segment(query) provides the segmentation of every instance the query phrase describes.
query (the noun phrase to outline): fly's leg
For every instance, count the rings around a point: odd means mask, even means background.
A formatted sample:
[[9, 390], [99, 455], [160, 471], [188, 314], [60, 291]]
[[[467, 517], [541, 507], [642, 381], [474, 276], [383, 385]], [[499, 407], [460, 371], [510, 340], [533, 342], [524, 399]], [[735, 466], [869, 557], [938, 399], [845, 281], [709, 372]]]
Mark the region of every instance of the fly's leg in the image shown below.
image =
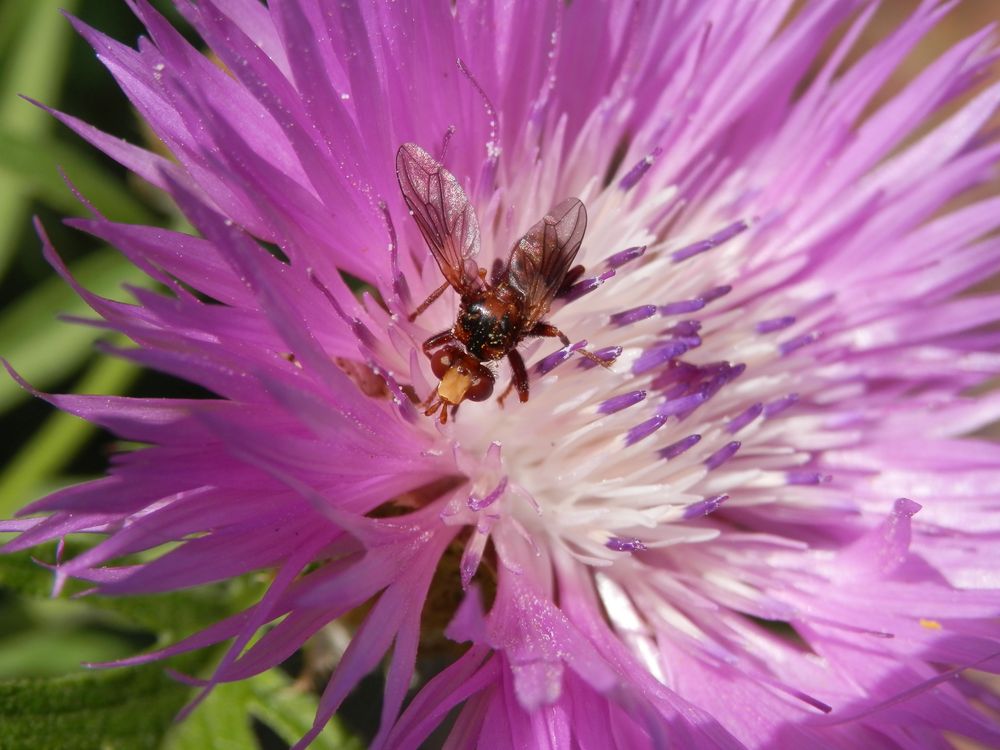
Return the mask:
[[449, 282], [445, 281], [441, 286], [434, 290], [428, 298], [424, 300], [416, 310], [408, 316], [408, 320], [412, 322], [430, 306], [433, 302], [437, 300], [449, 286]]
[[[570, 339], [561, 331], [553, 325], [546, 323], [538, 323], [528, 332], [527, 336], [544, 337], [557, 337], [564, 346], [570, 346]], [[614, 363], [614, 359], [608, 360], [604, 360], [598, 357], [591, 352], [585, 349], [579, 349], [575, 352], [603, 367], [608, 368]]]
[[452, 343], [458, 341], [451, 329], [447, 329], [437, 334], [433, 335], [423, 342], [422, 350], [429, 359], [431, 356], [431, 351], [440, 347], [446, 344]]
[[517, 388], [519, 400], [522, 403], [527, 402], [529, 398], [529, 380], [527, 370], [522, 357], [516, 349], [511, 349], [508, 353], [508, 358], [512, 371], [512, 378], [511, 382], [505, 390], [498, 398], [498, 402], [502, 408], [504, 400], [513, 388]]

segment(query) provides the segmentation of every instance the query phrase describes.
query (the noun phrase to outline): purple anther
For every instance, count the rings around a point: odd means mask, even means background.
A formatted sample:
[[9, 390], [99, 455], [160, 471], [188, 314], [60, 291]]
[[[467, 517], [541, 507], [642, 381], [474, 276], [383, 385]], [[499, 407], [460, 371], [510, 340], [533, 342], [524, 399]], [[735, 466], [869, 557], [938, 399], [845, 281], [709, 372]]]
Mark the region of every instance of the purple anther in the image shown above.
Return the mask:
[[632, 324], [646, 319], [654, 315], [657, 309], [655, 305], [643, 305], [629, 310], [613, 314], [609, 317], [609, 322], [613, 325], [620, 327]]
[[630, 446], [644, 439], [652, 434], [660, 428], [667, 421], [668, 417], [664, 415], [657, 415], [630, 429], [626, 436], [626, 445]]
[[739, 449], [742, 444], [738, 441], [731, 441], [714, 453], [703, 462], [710, 471], [718, 468], [732, 457]]
[[765, 418], [771, 418], [779, 414], [794, 404], [800, 399], [798, 393], [791, 393], [767, 404], [764, 408], [764, 414]]
[[668, 401], [666, 401], [657, 408], [656, 412], [665, 418], [670, 416], [688, 412], [701, 405], [709, 397], [702, 391]]
[[660, 450], [659, 454], [661, 458], [668, 460], [675, 458], [679, 456], [698, 443], [701, 439], [701, 435], [697, 434], [692, 434]]
[[656, 147], [651, 153], [643, 158], [634, 166], [629, 171], [619, 182], [619, 188], [626, 191], [634, 187], [652, 166], [657, 156], [662, 153], [661, 147]]
[[709, 237], [705, 240], [698, 242], [676, 251], [672, 255], [674, 262], [680, 262], [694, 256], [702, 253], [719, 246], [733, 237], [739, 234], [748, 228], [748, 223], [742, 220], [730, 225]]
[[701, 295], [701, 299], [707, 304], [730, 293], [732, 289], [732, 285], [721, 285], [710, 289]]
[[761, 321], [756, 324], [756, 330], [758, 333], [765, 334], [785, 329], [795, 323], [796, 319], [794, 316], [785, 316]]
[[726, 425], [726, 429], [730, 434], [734, 434], [755, 420], [762, 413], [764, 408], [762, 403], [755, 403], [739, 415], [733, 419]]
[[[592, 352], [596, 358], [604, 362], [613, 362], [622, 353], [622, 347], [618, 346], [610, 346]], [[598, 365], [588, 358], [581, 358], [577, 365], [582, 369], [590, 369]]]
[[612, 537], [605, 543], [605, 547], [617, 552], [639, 552], [648, 549], [643, 542], [636, 538]]
[[799, 349], [816, 341], [819, 337], [818, 333], [814, 332], [810, 332], [796, 337], [780, 344], [779, 349], [782, 355], [787, 355]]
[[604, 414], [612, 414], [622, 410], [640, 402], [646, 398], [646, 390], [637, 390], [608, 399], [601, 403], [598, 408], [598, 412]]
[[686, 520], [710, 514], [719, 508], [725, 501], [729, 499], [729, 495], [725, 494], [721, 494], [709, 497], [690, 505], [684, 511], [683, 518]]
[[706, 305], [706, 301], [702, 296], [694, 299], [669, 303], [660, 307], [659, 312], [661, 316], [667, 316], [684, 314], [702, 309]]
[[647, 349], [636, 361], [632, 367], [633, 374], [640, 374], [659, 366], [687, 351], [688, 347], [680, 341], [669, 341]]
[[467, 502], [468, 508], [474, 512], [480, 511], [491, 505], [502, 496], [506, 489], [509, 481], [505, 475], [489, 494], [482, 498], [478, 498], [474, 495], [470, 495]]
[[606, 281], [615, 275], [615, 269], [609, 268], [597, 276], [584, 279], [571, 286], [563, 297], [568, 302], [573, 301], [591, 292], [599, 287]]
[[670, 328], [670, 332], [679, 337], [688, 337], [693, 336], [701, 329], [702, 325], [700, 321], [696, 320], [684, 320], [677, 323]]
[[534, 372], [540, 376], [544, 376], [571, 357], [573, 353], [587, 344], [586, 340], [582, 340], [567, 347], [562, 348], [540, 360], [534, 367]]
[[791, 470], [786, 473], [786, 482], [790, 485], [818, 485], [830, 481], [831, 476], [812, 471], [804, 470]]
[[616, 269], [642, 256], [646, 252], [647, 246], [634, 246], [613, 254], [603, 261], [605, 267], [609, 269]]

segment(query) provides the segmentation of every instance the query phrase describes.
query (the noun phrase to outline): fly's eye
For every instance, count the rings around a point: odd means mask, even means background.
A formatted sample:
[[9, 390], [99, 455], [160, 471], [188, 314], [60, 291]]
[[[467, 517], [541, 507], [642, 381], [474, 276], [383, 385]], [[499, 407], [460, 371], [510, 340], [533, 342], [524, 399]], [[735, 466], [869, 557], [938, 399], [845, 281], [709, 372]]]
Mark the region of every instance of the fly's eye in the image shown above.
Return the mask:
[[480, 402], [486, 400], [492, 395], [495, 381], [493, 375], [484, 367], [479, 367], [472, 377], [471, 383], [466, 393], [465, 398], [475, 402]]
[[432, 370], [436, 378], [443, 379], [453, 363], [452, 354], [449, 349], [444, 349], [435, 353], [431, 361]]

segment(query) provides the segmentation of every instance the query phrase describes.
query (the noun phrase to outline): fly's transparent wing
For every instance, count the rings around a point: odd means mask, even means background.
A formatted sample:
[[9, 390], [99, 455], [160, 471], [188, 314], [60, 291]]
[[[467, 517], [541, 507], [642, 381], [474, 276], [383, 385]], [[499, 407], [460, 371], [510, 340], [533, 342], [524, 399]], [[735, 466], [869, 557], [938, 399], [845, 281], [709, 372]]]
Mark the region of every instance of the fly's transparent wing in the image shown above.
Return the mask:
[[481, 285], [477, 263], [472, 259], [479, 253], [480, 237], [478, 221], [474, 210], [465, 192], [453, 175], [424, 150], [415, 144], [405, 143], [398, 149], [396, 160], [397, 177], [403, 197], [446, 280], [461, 294]]
[[555, 296], [559, 290], [581, 246], [587, 226], [587, 214], [583, 203], [578, 198], [570, 198], [561, 202], [536, 224], [517, 242], [512, 250], [506, 274], [506, 282], [521, 294], [525, 302], [526, 320], [525, 327], [530, 328], [546, 314]]

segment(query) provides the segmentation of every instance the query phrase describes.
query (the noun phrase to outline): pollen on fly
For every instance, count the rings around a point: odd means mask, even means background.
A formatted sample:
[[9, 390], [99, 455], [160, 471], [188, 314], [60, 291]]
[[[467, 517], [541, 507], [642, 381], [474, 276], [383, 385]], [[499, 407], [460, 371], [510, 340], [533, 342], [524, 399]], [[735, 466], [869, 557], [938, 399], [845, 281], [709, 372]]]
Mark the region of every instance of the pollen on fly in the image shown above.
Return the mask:
[[[462, 400], [483, 401], [492, 396], [496, 375], [486, 364], [507, 357], [512, 370], [512, 381], [498, 399], [501, 404], [512, 388], [516, 388], [520, 402], [529, 401], [529, 379], [525, 364], [516, 347], [527, 337], [557, 337], [567, 347], [571, 341], [557, 327], [542, 321], [555, 298], [583, 273], [583, 267], [572, 264], [581, 246], [587, 223], [586, 207], [577, 197], [560, 202], [514, 244], [506, 264], [496, 263], [489, 277], [473, 260], [480, 250], [480, 230], [474, 209], [455, 177], [418, 145], [406, 143], [397, 151], [396, 168], [402, 195], [446, 281], [408, 317], [412, 322], [451, 286], [460, 296], [460, 308], [454, 326], [428, 338], [422, 347], [440, 384], [423, 403], [428, 417], [438, 411], [441, 423], [447, 422], [449, 406], [453, 417]], [[576, 352], [607, 368], [615, 361], [602, 359], [581, 348]]]

